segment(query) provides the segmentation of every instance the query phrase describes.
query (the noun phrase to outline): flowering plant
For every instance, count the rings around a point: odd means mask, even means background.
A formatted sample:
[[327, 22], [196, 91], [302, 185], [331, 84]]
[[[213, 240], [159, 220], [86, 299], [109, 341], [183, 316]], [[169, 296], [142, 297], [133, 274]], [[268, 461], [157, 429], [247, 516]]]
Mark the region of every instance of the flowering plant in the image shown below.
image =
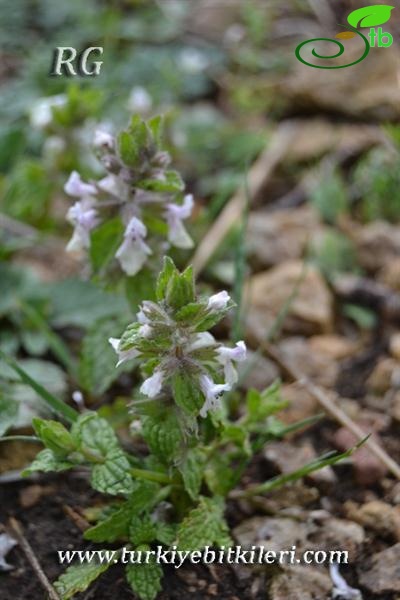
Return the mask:
[[162, 117], [155, 117], [146, 122], [139, 117], [133, 117], [129, 129], [122, 132], [116, 137], [105, 131], [99, 130], [95, 133], [94, 144], [100, 160], [107, 174], [98, 181], [84, 182], [77, 171], [72, 172], [65, 186], [65, 192], [78, 200], [68, 211], [67, 218], [75, 228], [67, 249], [74, 252], [88, 251], [94, 271], [101, 269], [103, 279], [115, 269], [115, 258], [124, 275], [134, 277], [147, 265], [158, 271], [161, 256], [172, 246], [185, 249], [191, 248], [193, 243], [183, 223], [192, 214], [193, 198], [190, 194], [183, 195], [184, 183], [176, 171], [169, 169], [170, 155], [161, 147]]
[[[149, 550], [157, 543], [166, 548], [197, 551], [209, 546], [230, 546], [232, 542], [224, 515], [226, 499], [259, 494], [341, 459], [336, 453], [315, 461], [294, 473], [240, 490], [234, 490], [254, 455], [269, 441], [283, 436], [289, 430], [274, 415], [286, 404], [281, 398], [279, 382], [261, 392], [250, 388], [237, 411], [230, 410], [230, 399], [240, 400], [238, 365], [247, 359], [244, 340], [228, 347], [216, 340], [210, 330], [229, 313], [234, 304], [225, 290], [207, 297], [197, 295], [192, 267], [180, 272], [170, 257], [165, 257], [158, 278], [153, 277], [163, 254], [170, 245], [187, 248], [192, 244], [183, 224], [192, 211], [193, 197], [183, 195], [184, 186], [178, 173], [169, 169], [169, 157], [160, 145], [161, 119], [157, 117], [146, 123], [133, 117], [130, 127], [116, 138], [103, 131], [96, 134], [95, 145], [108, 175], [97, 181], [84, 182], [77, 172], [72, 173], [65, 187], [66, 192], [77, 200], [68, 212], [68, 219], [75, 227], [68, 249], [88, 252], [93, 270], [99, 277], [109, 281], [118, 269], [120, 280], [137, 278], [145, 269], [152, 280], [150, 297], [137, 290], [136, 319], [124, 329], [120, 337], [110, 337], [109, 342], [116, 353], [116, 366], [129, 360], [140, 366], [142, 381], [135, 391], [129, 416], [131, 437], [123, 446], [110, 422], [97, 412], [86, 410], [80, 391], [73, 395], [79, 401], [80, 413], [51, 394], [27, 375], [20, 366], [0, 352], [7, 362], [65, 422], [35, 418], [32, 426], [44, 447], [24, 474], [80, 468], [88, 472], [93, 489], [110, 497], [108, 505], [89, 517], [95, 521], [83, 534], [91, 542], [119, 544], [117, 554], [123, 554], [124, 549]], [[153, 600], [160, 590], [163, 573], [160, 564], [152, 560], [126, 564], [126, 578], [140, 600]], [[58, 594], [65, 600], [84, 590], [114, 562], [71, 565], [55, 584]]]

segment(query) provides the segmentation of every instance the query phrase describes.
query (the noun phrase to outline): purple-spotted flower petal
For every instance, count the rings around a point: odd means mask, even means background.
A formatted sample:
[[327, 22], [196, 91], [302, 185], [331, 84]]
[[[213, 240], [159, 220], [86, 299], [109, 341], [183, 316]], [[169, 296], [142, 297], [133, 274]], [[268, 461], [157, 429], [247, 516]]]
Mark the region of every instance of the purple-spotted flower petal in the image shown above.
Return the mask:
[[221, 406], [220, 397], [225, 391], [229, 391], [231, 389], [229, 384], [215, 384], [209, 376], [205, 375], [200, 375], [200, 386], [203, 393], [205, 397], [205, 401], [200, 411], [200, 416], [204, 418], [207, 416], [208, 412], [218, 410]]
[[146, 261], [148, 256], [153, 253], [144, 241], [147, 234], [147, 230], [145, 226], [137, 217], [133, 217], [129, 222], [124, 234], [124, 240], [117, 251], [116, 256], [122, 268], [128, 275], [132, 276], [138, 273], [141, 269]]
[[90, 231], [99, 224], [99, 220], [97, 211], [94, 207], [94, 201], [90, 198], [85, 198], [75, 203], [67, 212], [67, 219], [74, 227], [73, 235], [66, 248], [68, 252], [79, 252], [90, 247]]

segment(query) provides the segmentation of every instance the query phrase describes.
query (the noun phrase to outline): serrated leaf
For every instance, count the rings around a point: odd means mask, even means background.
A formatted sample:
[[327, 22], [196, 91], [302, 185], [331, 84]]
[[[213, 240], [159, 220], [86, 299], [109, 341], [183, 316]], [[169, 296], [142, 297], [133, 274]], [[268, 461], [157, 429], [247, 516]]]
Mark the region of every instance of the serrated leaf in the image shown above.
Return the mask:
[[117, 140], [117, 144], [119, 153], [123, 162], [128, 166], [134, 167], [137, 166], [139, 159], [139, 155], [140, 149], [138, 144], [135, 140], [133, 135], [130, 132], [124, 131], [118, 135]]
[[172, 273], [167, 286], [165, 298], [168, 305], [176, 310], [180, 309], [188, 304], [193, 303], [195, 299], [193, 282], [190, 277], [191, 271], [180, 274], [177, 271]]
[[128, 565], [126, 568], [126, 576], [129, 583], [135, 593], [139, 596], [140, 600], [154, 600], [159, 592], [161, 591], [161, 580], [163, 576], [162, 568], [154, 562], [150, 562], [147, 564], [143, 563], [139, 564]]
[[170, 257], [166, 256], [163, 262], [163, 267], [161, 271], [158, 276], [156, 287], [156, 297], [158, 301], [162, 301], [165, 297], [166, 292], [168, 283], [174, 273], [178, 273], [175, 265], [173, 261]]
[[96, 464], [93, 468], [91, 478], [91, 484], [93, 488], [100, 492], [115, 495], [121, 494], [126, 495], [130, 493], [133, 489], [133, 479], [129, 473], [130, 463], [121, 449], [117, 448], [107, 453], [106, 461], [102, 464]]
[[178, 528], [176, 545], [181, 550], [200, 550], [207, 546], [211, 546], [223, 539], [228, 539], [228, 531], [226, 523], [223, 516], [225, 506], [221, 498], [216, 497], [212, 498], [201, 497], [197, 507], [191, 510], [187, 516], [181, 523]]
[[38, 471], [45, 472], [59, 472], [64, 471], [71, 468], [75, 466], [74, 463], [58, 458], [51, 450], [46, 448], [38, 453], [31, 465], [23, 471], [22, 475], [27, 476], [32, 474]]
[[182, 435], [178, 420], [174, 412], [170, 410], [163, 411], [155, 415], [142, 417], [142, 424], [143, 436], [149, 447], [152, 453], [164, 461], [170, 462], [178, 456], [182, 443]]
[[93, 562], [70, 566], [58, 579], [54, 584], [55, 588], [62, 600], [68, 600], [74, 597], [78, 592], [83, 592], [103, 573], [111, 566], [111, 563], [99, 564]]
[[182, 463], [178, 467], [183, 479], [185, 489], [189, 495], [193, 500], [197, 500], [199, 495], [201, 485], [203, 477], [205, 458], [204, 453], [199, 449], [189, 449]]
[[122, 328], [114, 319], [105, 319], [96, 322], [90, 329], [85, 336], [82, 343], [81, 357], [79, 366], [80, 382], [82, 387], [93, 395], [98, 396], [104, 393], [119, 376], [123, 372], [131, 369], [133, 365], [132, 361], [127, 362], [117, 367], [115, 366], [116, 360], [115, 352], [108, 341], [109, 338], [115, 336], [115, 332]]
[[111, 450], [120, 449], [119, 441], [114, 431], [107, 421], [93, 412], [86, 412], [78, 417], [71, 430], [71, 434], [80, 445], [90, 450], [100, 458], [108, 455]]
[[130, 521], [134, 515], [139, 515], [145, 510], [152, 507], [152, 503], [159, 489], [159, 485], [153, 482], [141, 481], [135, 481], [134, 488], [127, 501], [125, 502], [111, 514], [91, 528], [86, 530], [84, 535], [85, 539], [100, 542], [112, 542], [123, 537], [127, 537]]
[[137, 546], [143, 544], [152, 542], [156, 536], [156, 527], [148, 515], [141, 516], [143, 517], [134, 516], [131, 520], [129, 527], [129, 536], [130, 540], [133, 544]]
[[381, 25], [389, 21], [394, 6], [386, 5], [373, 5], [358, 9], [350, 13], [347, 19], [350, 25], [356, 28], [361, 27], [365, 28], [368, 27], [373, 27]]
[[156, 522], [156, 539], [162, 543], [168, 546], [172, 545], [176, 538], [177, 532], [177, 524], [170, 523]]
[[189, 415], [198, 415], [199, 412], [204, 403], [204, 398], [195, 380], [187, 374], [185, 370], [183, 369], [174, 374], [171, 383], [172, 383], [173, 396], [177, 405]]

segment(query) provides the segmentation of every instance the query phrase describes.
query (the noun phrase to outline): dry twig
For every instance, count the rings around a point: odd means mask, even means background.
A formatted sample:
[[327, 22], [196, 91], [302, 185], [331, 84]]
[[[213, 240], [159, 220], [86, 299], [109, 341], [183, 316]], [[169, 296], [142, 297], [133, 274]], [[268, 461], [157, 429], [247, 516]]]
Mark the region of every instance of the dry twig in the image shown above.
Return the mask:
[[41, 567], [32, 548], [23, 533], [20, 523], [14, 518], [10, 516], [9, 525], [18, 540], [19, 544], [32, 568], [37, 576], [42, 586], [46, 591], [50, 600], [60, 600], [60, 598]]
[[[246, 207], [247, 198], [246, 189], [240, 188], [227, 204], [200, 243], [191, 262], [197, 275], [203, 270], [208, 261], [229, 231], [241, 217]], [[266, 183], [287, 151], [295, 135], [296, 127], [293, 123], [285, 123], [278, 128], [266, 150], [261, 155], [249, 171], [248, 180], [248, 195], [251, 202]]]
[[[344, 427], [354, 434], [356, 438], [361, 439], [365, 437], [366, 432], [359, 426], [338, 406], [334, 403], [324, 389], [316, 385], [311, 381], [299, 370], [285, 361], [275, 347], [263, 341], [261, 345], [262, 350], [280, 367], [285, 374], [305, 388], [319, 403], [326, 411], [331, 416]], [[400, 467], [374, 439], [370, 437], [366, 440], [365, 445], [388, 469], [396, 478], [400, 480]]]

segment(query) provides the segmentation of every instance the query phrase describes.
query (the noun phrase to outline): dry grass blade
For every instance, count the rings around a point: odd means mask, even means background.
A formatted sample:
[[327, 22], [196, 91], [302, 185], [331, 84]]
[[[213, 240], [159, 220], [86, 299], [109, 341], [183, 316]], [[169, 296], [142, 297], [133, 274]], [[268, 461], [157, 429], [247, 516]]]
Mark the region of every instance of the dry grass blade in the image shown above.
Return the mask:
[[[294, 367], [288, 364], [281, 356], [277, 349], [266, 342], [261, 342], [261, 349], [275, 362], [279, 365], [283, 372], [294, 381], [304, 386], [309, 393], [314, 397], [325, 410], [330, 415], [338, 422], [349, 430], [359, 439], [364, 438], [366, 434], [343, 410], [334, 403], [326, 392], [307, 378], [304, 374]], [[396, 478], [400, 480], [400, 467], [375, 440], [370, 437], [366, 440], [365, 445], [388, 469]]]
[[19, 544], [32, 568], [37, 576], [42, 586], [47, 593], [50, 600], [60, 600], [59, 596], [48, 579], [40, 565], [32, 548], [23, 533], [21, 525], [15, 518], [11, 517], [9, 520], [9, 525], [12, 531], [18, 540]]
[[[229, 231], [240, 219], [246, 207], [246, 191], [242, 186], [229, 201], [200, 243], [191, 261], [196, 274], [200, 273]], [[277, 129], [268, 146], [250, 169], [248, 177], [248, 195], [250, 203], [260, 190], [264, 186], [287, 151], [294, 137], [296, 130], [296, 125], [292, 123], [285, 123]]]

